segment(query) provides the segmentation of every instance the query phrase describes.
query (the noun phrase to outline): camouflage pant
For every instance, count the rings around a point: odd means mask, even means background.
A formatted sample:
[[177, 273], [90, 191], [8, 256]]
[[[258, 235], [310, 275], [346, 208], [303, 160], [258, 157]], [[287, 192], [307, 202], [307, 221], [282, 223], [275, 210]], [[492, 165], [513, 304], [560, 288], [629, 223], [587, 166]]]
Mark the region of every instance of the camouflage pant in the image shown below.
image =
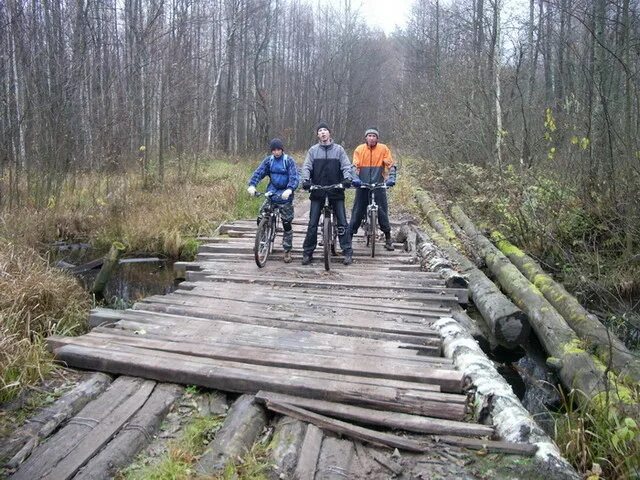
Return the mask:
[[[283, 236], [282, 246], [284, 251], [290, 251], [292, 248], [292, 237], [293, 239], [292, 223], [294, 216], [294, 210], [293, 205], [291, 202], [284, 204], [280, 204], [280, 214], [284, 231]], [[260, 210], [262, 212], [267, 202], [265, 201], [262, 206]]]

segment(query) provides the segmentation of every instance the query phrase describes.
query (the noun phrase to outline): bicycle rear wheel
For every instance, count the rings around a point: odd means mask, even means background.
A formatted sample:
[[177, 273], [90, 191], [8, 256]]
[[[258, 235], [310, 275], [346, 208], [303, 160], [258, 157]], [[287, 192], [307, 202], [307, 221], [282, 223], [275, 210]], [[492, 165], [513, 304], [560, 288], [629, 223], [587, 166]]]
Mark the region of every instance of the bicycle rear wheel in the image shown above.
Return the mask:
[[271, 250], [272, 237], [271, 230], [272, 228], [270, 218], [268, 216], [261, 219], [256, 234], [254, 246], [254, 256], [257, 266], [261, 268], [265, 266], [268, 257]]
[[370, 238], [369, 244], [371, 251], [371, 258], [375, 257], [376, 236], [377, 232], [377, 212], [375, 209], [371, 208], [368, 213], [368, 218]]
[[325, 270], [330, 270], [331, 245], [332, 239], [332, 232], [331, 215], [324, 215], [322, 235], [323, 237], [323, 250]]

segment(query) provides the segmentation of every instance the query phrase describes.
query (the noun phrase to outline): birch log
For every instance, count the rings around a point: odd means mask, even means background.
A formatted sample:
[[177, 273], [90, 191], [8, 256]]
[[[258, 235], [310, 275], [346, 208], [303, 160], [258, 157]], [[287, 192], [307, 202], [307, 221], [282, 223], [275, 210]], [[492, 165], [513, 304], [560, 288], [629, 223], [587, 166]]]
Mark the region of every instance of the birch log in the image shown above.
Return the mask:
[[538, 446], [535, 460], [541, 472], [541, 478], [545, 474], [550, 478], [557, 479], [576, 480], [580, 478], [576, 472], [562, 456], [558, 448], [547, 434], [540, 428], [515, 395], [511, 387], [497, 371], [491, 361], [480, 348], [476, 341], [452, 318], [442, 318], [432, 326], [439, 331], [443, 340], [443, 350], [446, 357], [452, 359], [457, 369], [463, 372], [476, 388], [476, 418], [480, 416], [480, 411], [488, 411], [490, 419], [500, 439], [515, 442], [531, 443]]

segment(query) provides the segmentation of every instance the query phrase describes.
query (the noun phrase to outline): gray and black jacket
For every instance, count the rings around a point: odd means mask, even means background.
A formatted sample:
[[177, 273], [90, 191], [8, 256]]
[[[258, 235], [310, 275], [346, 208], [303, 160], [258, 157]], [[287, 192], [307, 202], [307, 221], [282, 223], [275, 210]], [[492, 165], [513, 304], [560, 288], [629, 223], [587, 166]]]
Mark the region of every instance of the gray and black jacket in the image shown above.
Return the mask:
[[[345, 179], [352, 180], [351, 167], [351, 163], [344, 149], [340, 144], [332, 143], [325, 145], [319, 143], [311, 147], [308, 151], [301, 170], [301, 181], [310, 180], [312, 185], [319, 185], [324, 186], [341, 183]], [[328, 193], [329, 199], [334, 200], [344, 200], [344, 190], [335, 190]], [[312, 191], [309, 197], [313, 200], [323, 200], [325, 196], [326, 192], [320, 191]]]

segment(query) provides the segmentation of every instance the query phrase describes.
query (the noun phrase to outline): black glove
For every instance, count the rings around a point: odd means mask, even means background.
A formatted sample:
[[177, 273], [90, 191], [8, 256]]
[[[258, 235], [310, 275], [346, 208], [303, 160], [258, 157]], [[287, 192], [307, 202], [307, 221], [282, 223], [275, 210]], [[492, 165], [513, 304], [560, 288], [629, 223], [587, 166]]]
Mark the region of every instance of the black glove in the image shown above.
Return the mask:
[[351, 187], [352, 183], [352, 180], [348, 178], [345, 178], [342, 182], [342, 186], [346, 189]]
[[310, 190], [311, 185], [311, 181], [308, 179], [307, 179], [302, 182], [302, 188], [307, 191]]

